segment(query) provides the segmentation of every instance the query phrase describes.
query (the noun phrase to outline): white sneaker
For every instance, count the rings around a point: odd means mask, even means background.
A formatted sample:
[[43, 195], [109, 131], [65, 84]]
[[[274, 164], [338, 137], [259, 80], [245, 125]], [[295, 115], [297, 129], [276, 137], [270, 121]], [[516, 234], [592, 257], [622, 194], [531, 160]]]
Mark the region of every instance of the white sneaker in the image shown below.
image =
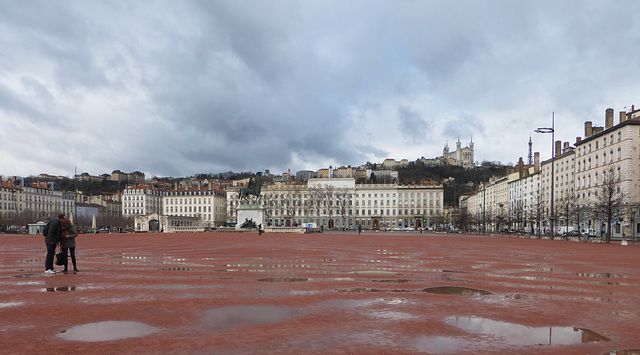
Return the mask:
[[55, 270], [51, 269], [47, 270], [44, 273], [48, 275], [52, 275], [56, 273]]

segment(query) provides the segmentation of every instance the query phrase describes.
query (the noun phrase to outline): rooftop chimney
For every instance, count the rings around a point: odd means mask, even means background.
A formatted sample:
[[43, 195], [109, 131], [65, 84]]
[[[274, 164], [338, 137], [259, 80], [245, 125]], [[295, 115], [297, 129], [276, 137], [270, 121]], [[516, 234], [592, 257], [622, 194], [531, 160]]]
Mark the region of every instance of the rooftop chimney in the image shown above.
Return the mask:
[[558, 140], [555, 143], [555, 157], [556, 157], [562, 154], [562, 141]]
[[612, 108], [608, 108], [605, 112], [605, 129], [609, 129], [609, 128], [613, 127], [613, 119], [614, 111]]
[[540, 154], [539, 152], [535, 152], [534, 155], [534, 172], [536, 172], [540, 171]]
[[619, 123], [622, 123], [626, 121], [627, 117], [627, 116], [625, 111], [620, 111], [619, 114]]
[[585, 138], [586, 138], [590, 137], [593, 133], [593, 126], [591, 121], [586, 121], [585, 124]]

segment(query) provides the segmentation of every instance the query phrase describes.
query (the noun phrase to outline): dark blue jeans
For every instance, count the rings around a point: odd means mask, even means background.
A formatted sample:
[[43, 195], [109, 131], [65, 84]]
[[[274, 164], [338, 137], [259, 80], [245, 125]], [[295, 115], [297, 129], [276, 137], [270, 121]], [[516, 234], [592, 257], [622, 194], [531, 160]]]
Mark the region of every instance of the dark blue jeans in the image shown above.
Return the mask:
[[57, 243], [53, 243], [45, 242], [47, 249], [47, 253], [45, 261], [45, 270], [52, 270], [54, 269], [53, 262], [57, 245]]

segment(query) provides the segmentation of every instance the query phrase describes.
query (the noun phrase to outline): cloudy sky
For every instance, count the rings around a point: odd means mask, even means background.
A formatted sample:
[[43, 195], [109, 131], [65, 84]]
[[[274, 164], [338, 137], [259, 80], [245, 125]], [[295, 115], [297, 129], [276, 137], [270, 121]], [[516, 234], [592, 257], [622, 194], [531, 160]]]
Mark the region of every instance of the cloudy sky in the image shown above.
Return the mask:
[[555, 111], [556, 139], [571, 142], [584, 134], [584, 120], [603, 126], [605, 108], [612, 107], [617, 112], [640, 106], [640, 1], [414, 1], [410, 0], [288, 1], [248, 0], [216, 1], [0, 1], [0, 175], [35, 175], [41, 173], [72, 176], [74, 169], [96, 175], [119, 169], [125, 172], [141, 171], [150, 176], [187, 176], [197, 173], [270, 170], [275, 173], [379, 161], [386, 159], [437, 158], [446, 142], [454, 149], [458, 136], [464, 147], [473, 138], [476, 161], [488, 160], [514, 163], [527, 156], [529, 135], [544, 160], [550, 158], [551, 136], [532, 133], [536, 127], [549, 127]]

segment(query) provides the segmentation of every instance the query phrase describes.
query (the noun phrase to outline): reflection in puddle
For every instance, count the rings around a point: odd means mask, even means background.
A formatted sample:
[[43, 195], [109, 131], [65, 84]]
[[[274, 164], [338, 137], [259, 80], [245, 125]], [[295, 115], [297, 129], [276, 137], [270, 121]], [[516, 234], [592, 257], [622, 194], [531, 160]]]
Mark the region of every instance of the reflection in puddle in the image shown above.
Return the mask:
[[63, 292], [76, 291], [76, 287], [74, 286], [62, 286], [58, 287], [48, 287], [42, 291], [51, 292]]
[[499, 321], [478, 317], [449, 317], [444, 320], [448, 324], [462, 329], [471, 333], [490, 336], [495, 339], [499, 339], [506, 344], [515, 345], [565, 345], [604, 341], [610, 341], [607, 337], [586, 329], [575, 328], [571, 327], [529, 327], [517, 324]]
[[491, 292], [483, 290], [463, 287], [449, 286], [441, 286], [439, 287], [434, 287], [423, 289], [424, 293], [425, 292], [436, 294], [449, 295], [472, 296], [476, 296], [487, 295], [493, 294]]
[[3, 308], [7, 308], [12, 307], [19, 306], [24, 304], [24, 302], [1, 302], [0, 305], [0, 309]]
[[275, 282], [303, 282], [308, 281], [308, 278], [285, 277], [279, 277], [281, 278], [266, 278], [258, 279], [258, 281]]
[[280, 322], [292, 318], [300, 312], [295, 308], [280, 306], [256, 305], [250, 305], [248, 306], [231, 306], [212, 309], [205, 311], [202, 325], [204, 329], [212, 331], [222, 331], [242, 326], [260, 324]]
[[130, 338], [142, 337], [156, 332], [160, 329], [148, 325], [144, 323], [128, 321], [105, 321], [103, 322], [91, 323], [72, 327], [58, 334], [59, 337], [65, 340], [91, 342], [95, 342], [116, 340]]
[[627, 349], [625, 350], [620, 350], [608, 352], [607, 351], [606, 355], [640, 355], [640, 349]]

